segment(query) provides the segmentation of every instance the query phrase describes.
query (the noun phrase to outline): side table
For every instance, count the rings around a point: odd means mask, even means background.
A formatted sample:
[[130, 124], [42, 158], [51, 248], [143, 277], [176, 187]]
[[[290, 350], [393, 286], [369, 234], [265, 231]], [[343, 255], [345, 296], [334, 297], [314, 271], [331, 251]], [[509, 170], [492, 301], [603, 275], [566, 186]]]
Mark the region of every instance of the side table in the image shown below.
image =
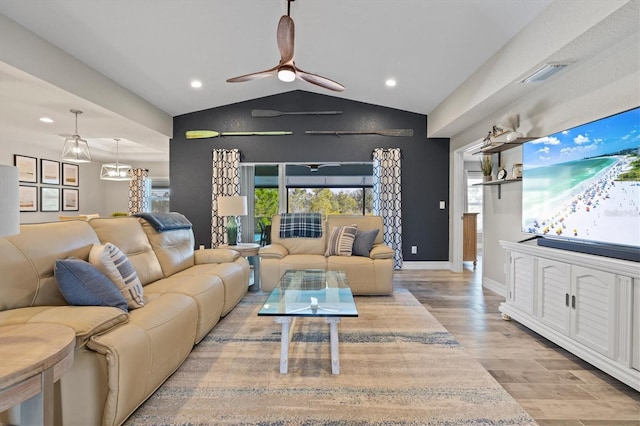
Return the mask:
[[253, 282], [250, 281], [249, 290], [252, 291], [258, 291], [260, 288], [260, 258], [259, 254], [260, 245], [255, 243], [243, 243], [235, 245], [220, 245], [219, 248], [226, 248], [238, 251], [240, 255], [248, 259], [253, 267]]
[[20, 403], [20, 424], [37, 425], [54, 425], [54, 384], [71, 366], [73, 362], [75, 342], [75, 330], [64, 325], [41, 323], [13, 325], [0, 327], [0, 406], [0, 413]]

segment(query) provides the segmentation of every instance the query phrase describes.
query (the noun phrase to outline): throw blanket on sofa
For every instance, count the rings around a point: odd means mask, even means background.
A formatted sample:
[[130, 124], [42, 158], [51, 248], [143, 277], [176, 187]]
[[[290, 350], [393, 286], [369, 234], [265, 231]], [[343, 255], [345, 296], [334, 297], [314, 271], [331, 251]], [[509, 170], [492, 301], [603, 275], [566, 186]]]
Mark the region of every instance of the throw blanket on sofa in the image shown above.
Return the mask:
[[191, 222], [182, 214], [174, 212], [158, 212], [154, 213], [140, 213], [134, 214], [134, 216], [144, 218], [157, 232], [162, 232], [170, 230], [185, 229], [190, 229], [192, 226]]
[[280, 238], [320, 238], [322, 235], [322, 215], [319, 213], [282, 213], [280, 221]]

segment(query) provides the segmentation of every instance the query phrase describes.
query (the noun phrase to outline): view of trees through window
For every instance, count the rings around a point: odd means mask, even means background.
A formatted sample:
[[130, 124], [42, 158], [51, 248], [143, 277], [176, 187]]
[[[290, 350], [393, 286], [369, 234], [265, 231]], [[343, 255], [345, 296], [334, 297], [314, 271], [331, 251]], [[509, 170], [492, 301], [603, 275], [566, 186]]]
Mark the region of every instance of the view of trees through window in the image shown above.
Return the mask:
[[360, 215], [364, 214], [369, 215], [373, 214], [373, 197], [371, 188], [288, 188], [288, 212], [292, 213], [297, 212], [319, 212], [327, 215], [338, 214], [351, 214]]
[[256, 232], [259, 232], [257, 223], [261, 220], [266, 223], [270, 223], [272, 216], [278, 213], [278, 188], [255, 188], [255, 204]]

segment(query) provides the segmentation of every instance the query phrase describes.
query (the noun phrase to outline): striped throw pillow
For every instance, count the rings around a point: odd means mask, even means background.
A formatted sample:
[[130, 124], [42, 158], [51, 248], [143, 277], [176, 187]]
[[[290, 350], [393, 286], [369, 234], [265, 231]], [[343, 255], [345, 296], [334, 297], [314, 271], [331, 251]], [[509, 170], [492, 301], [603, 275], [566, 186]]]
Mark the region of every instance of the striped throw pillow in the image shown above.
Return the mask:
[[327, 241], [327, 248], [325, 256], [331, 256], [335, 255], [342, 256], [351, 256], [356, 233], [357, 233], [357, 225], [347, 225], [349, 226], [333, 227]]
[[109, 242], [103, 245], [94, 244], [89, 255], [89, 262], [95, 266], [107, 276], [118, 288], [126, 300], [129, 309], [135, 309], [144, 306], [143, 293], [143, 288], [135, 270], [126, 255], [117, 247]]

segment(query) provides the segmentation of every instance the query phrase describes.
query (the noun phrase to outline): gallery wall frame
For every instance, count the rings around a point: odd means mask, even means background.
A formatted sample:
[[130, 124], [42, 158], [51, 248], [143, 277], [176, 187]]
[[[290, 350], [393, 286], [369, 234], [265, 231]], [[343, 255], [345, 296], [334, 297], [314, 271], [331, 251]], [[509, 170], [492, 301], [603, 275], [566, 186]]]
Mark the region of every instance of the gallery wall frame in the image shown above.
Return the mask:
[[62, 163], [62, 186], [68, 186], [79, 187], [79, 166], [76, 164]]
[[75, 189], [63, 188], [62, 191], [62, 211], [79, 211], [79, 190]]
[[60, 162], [46, 159], [40, 159], [40, 183], [44, 184], [55, 185], [60, 185]]
[[18, 167], [19, 173], [19, 181], [29, 183], [37, 183], [38, 176], [37, 171], [37, 158], [23, 155], [14, 154], [14, 166]]
[[55, 212], [60, 211], [60, 188], [50, 187], [40, 187], [40, 212]]
[[38, 186], [19, 185], [19, 206], [20, 212], [38, 212]]

